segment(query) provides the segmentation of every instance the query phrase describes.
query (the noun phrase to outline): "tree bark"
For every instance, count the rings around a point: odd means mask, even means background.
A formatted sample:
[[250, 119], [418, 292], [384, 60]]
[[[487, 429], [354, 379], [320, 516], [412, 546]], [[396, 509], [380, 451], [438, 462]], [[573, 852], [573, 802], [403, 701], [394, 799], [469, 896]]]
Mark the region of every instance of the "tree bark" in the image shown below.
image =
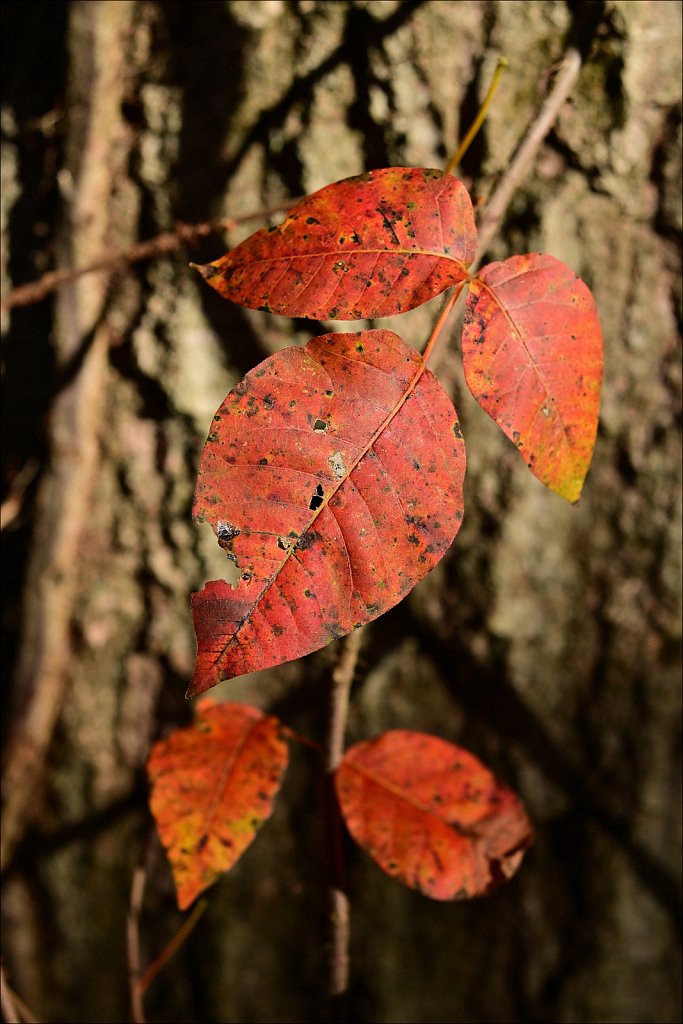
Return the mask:
[[[406, 601], [368, 628], [351, 707], [349, 743], [390, 727], [425, 729], [470, 748], [522, 795], [538, 836], [517, 878], [486, 901], [441, 906], [400, 887], [348, 845], [352, 948], [349, 1016], [355, 1021], [673, 1022], [680, 1018], [680, 529], [680, 24], [678, 3], [438, 2], [375, 0], [212, 2], [78, 0], [3, 6], [3, 292], [48, 270], [80, 266], [185, 223], [240, 217], [374, 166], [444, 166], [475, 113], [500, 54], [510, 66], [486, 123], [458, 173], [477, 198], [487, 199], [552, 84], [555, 64], [575, 34], [588, 52], [575, 89], [510, 205], [486, 259], [545, 250], [572, 266], [594, 291], [605, 335], [606, 368], [599, 440], [581, 504], [572, 508], [542, 488], [465, 389], [455, 334], [438, 371], [458, 410], [468, 451], [465, 523], [449, 555]], [[234, 308], [208, 289], [186, 264], [215, 258], [259, 225], [251, 223], [176, 253], [87, 275], [4, 318], [5, 511], [4, 658], [8, 676], [3, 841], [3, 954], [10, 985], [41, 1020], [120, 1021], [130, 1019], [125, 938], [130, 886], [149, 839], [143, 766], [152, 741], [191, 717], [183, 698], [195, 654], [188, 594], [225, 570], [215, 537], [189, 520], [195, 467], [214, 411], [241, 375], [266, 356], [325, 327]], [[210, 906], [194, 933], [144, 997], [148, 1020], [314, 1021], [324, 1019], [327, 897], [319, 762], [298, 749], [274, 817], [234, 871], [209, 893]], [[334, 646], [299, 662], [220, 685], [220, 696], [257, 703], [316, 741], [323, 735]], [[181, 924], [163, 854], [151, 838], [140, 932], [144, 969]], [[381, 324], [422, 347], [435, 314], [432, 304]]]

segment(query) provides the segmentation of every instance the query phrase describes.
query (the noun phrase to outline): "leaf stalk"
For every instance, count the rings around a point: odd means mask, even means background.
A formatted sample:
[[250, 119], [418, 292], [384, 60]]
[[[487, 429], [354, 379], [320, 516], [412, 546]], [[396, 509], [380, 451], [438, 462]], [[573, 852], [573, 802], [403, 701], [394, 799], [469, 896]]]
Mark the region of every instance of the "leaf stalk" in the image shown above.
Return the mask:
[[442, 330], [455, 304], [461, 293], [464, 286], [470, 279], [466, 280], [452, 290], [441, 310], [430, 336], [426, 344], [422, 354], [423, 360], [426, 364], [428, 360], [433, 353]]

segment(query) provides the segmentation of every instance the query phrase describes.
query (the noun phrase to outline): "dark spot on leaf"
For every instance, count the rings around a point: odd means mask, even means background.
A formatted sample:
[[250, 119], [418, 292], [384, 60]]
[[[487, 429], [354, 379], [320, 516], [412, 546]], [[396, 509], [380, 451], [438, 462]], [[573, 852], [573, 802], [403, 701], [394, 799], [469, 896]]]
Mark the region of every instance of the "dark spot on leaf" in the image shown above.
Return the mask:
[[284, 627], [276, 624], [272, 628], [274, 636], [278, 637], [284, 634]]
[[328, 423], [324, 420], [316, 418], [313, 424], [312, 428], [314, 432], [326, 432], [328, 428]]
[[275, 404], [275, 399], [273, 395], [269, 393], [269, 394], [265, 395], [263, 399], [263, 403], [265, 407], [270, 409], [274, 408]]
[[425, 531], [428, 529], [428, 525], [424, 517], [412, 515], [406, 515], [406, 523], [414, 526], [421, 530]]
[[415, 546], [419, 546], [420, 542], [419, 538], [415, 534], [411, 534], [408, 538], [409, 542], [410, 543]]
[[312, 598], [313, 596], [312, 592], [308, 589], [307, 588], [304, 592], [304, 596], [305, 596], [308, 598]]
[[314, 530], [309, 530], [300, 536], [295, 546], [295, 550], [300, 551], [304, 551], [310, 549], [319, 538], [319, 536]]
[[463, 436], [461, 430], [459, 423], [457, 420], [453, 426], [453, 432], [455, 437], [461, 440]]
[[320, 222], [315, 217], [311, 216], [310, 216], [306, 219], [306, 223], [310, 225], [315, 224], [319, 224]]
[[219, 520], [218, 522], [216, 531], [218, 539], [224, 541], [228, 541], [233, 539], [239, 535], [241, 531], [230, 523], [224, 522]]
[[200, 837], [196, 848], [197, 852], [201, 852], [206, 846], [209, 838], [207, 834], [205, 834]]
[[263, 457], [259, 459], [259, 465], [268, 465], [268, 459], [265, 457]]

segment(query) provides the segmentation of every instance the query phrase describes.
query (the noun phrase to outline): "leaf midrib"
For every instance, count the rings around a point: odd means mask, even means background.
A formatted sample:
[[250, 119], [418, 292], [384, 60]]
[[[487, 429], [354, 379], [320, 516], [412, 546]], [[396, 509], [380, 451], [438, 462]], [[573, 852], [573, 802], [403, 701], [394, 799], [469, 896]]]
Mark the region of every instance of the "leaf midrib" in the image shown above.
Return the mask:
[[[232, 253], [227, 256], [231, 269], [236, 269], [253, 266], [260, 263], [274, 263], [286, 260], [297, 259], [310, 259], [333, 256], [376, 255], [386, 255], [427, 256], [446, 260], [459, 266], [466, 274], [468, 265], [461, 259], [443, 251], [417, 248], [409, 249], [402, 247], [390, 248], [381, 247], [375, 248], [332, 249], [318, 252], [292, 253], [262, 257], [256, 257], [239, 261], [229, 261]], [[237, 252], [237, 248], [231, 252]]]
[[[431, 807], [425, 804], [415, 797], [407, 793], [398, 783], [374, 772], [369, 768], [356, 761], [345, 761], [346, 768], [354, 770], [360, 775], [382, 789], [387, 791], [404, 802], [409, 804], [422, 813], [447, 826], [467, 838], [474, 839], [478, 838], [479, 832], [474, 825], [470, 826], [463, 825], [456, 821], [450, 821]], [[481, 817], [486, 819], [486, 814]]]

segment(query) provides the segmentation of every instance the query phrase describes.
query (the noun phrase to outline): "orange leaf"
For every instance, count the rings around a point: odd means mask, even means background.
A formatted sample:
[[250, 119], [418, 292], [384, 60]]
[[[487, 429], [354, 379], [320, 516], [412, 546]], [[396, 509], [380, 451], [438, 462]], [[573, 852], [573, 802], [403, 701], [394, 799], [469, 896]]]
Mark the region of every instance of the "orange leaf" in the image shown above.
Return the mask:
[[588, 287], [566, 266], [549, 255], [530, 254], [487, 265], [470, 283], [462, 340], [464, 369], [469, 388], [480, 405], [516, 445], [532, 472], [545, 484], [572, 503], [579, 498], [596, 439], [602, 375], [602, 338], [596, 307]]
[[235, 587], [223, 581], [210, 582], [191, 599], [199, 652], [188, 696], [193, 697], [225, 679], [301, 657], [373, 619], [398, 603], [442, 558], [459, 529], [463, 511], [464, 446], [452, 402], [417, 352], [390, 331], [377, 330], [348, 334], [328, 334], [270, 357], [248, 374], [228, 396], [216, 415], [201, 458], [193, 515], [211, 523], [229, 557], [242, 573]]
[[452, 176], [432, 169], [395, 167], [373, 171], [329, 185], [298, 203], [279, 226], [260, 230], [222, 258], [196, 269], [222, 296], [245, 306], [288, 316], [345, 320], [388, 316], [412, 309], [468, 277], [466, 266], [475, 258], [476, 236], [471, 200], [464, 185]]
[[469, 752], [433, 736], [419, 732], [395, 730], [356, 745], [347, 751], [334, 779], [341, 810], [351, 834], [385, 872], [427, 896], [440, 900], [463, 899], [486, 894], [515, 873], [532, 838], [532, 831], [523, 805], [513, 792], [498, 783], [490, 772]]
[[254, 839], [257, 831], [270, 816], [288, 761], [288, 748], [280, 734], [280, 722], [274, 717], [267, 717], [255, 707], [233, 703], [215, 704], [206, 700], [198, 706], [196, 725], [175, 732], [167, 739], [156, 743], [146, 765], [151, 787], [150, 807], [172, 868], [180, 910], [186, 909], [198, 895], [232, 867]]

